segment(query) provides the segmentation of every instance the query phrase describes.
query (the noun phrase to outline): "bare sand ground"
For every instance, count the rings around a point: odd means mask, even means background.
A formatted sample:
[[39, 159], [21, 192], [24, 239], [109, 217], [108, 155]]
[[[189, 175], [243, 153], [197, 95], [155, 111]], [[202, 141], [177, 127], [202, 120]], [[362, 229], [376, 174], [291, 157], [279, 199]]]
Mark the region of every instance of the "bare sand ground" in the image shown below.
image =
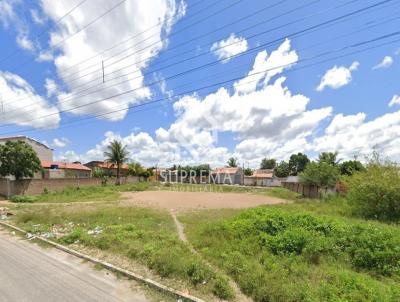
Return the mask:
[[201, 209], [246, 208], [255, 207], [261, 205], [270, 205], [286, 203], [288, 202], [282, 199], [261, 195], [246, 193], [225, 193], [203, 192], [186, 192], [164, 191], [145, 191], [141, 192], [128, 192], [122, 193], [123, 201], [124, 204], [130, 204], [139, 206], [154, 207], [173, 210], [186, 209]]

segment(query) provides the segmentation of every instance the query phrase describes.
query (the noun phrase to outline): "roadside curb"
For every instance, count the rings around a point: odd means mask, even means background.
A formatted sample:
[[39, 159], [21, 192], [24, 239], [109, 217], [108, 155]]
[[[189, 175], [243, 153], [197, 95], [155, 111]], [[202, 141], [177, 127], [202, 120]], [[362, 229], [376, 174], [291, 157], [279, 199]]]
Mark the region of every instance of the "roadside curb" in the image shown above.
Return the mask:
[[[156, 289], [173, 295], [186, 301], [197, 302], [206, 302], [199, 298], [186, 294], [152, 280], [130, 271], [118, 267], [114, 265], [86, 255], [74, 250], [44, 238], [40, 236], [35, 236], [35, 238], [56, 248], [60, 250], [82, 259], [86, 260], [99, 265], [113, 272], [117, 272], [135, 280], [146, 284]], [[25, 230], [5, 222], [0, 221], [0, 225], [7, 227], [24, 234], [28, 234]]]

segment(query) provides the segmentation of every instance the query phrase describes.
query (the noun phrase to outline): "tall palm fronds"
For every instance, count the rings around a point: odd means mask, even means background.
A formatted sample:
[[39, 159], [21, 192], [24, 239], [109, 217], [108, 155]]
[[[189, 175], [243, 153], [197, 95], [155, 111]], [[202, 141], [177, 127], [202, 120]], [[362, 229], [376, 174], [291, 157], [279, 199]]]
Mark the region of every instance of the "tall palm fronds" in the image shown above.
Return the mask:
[[129, 153], [126, 149], [126, 145], [125, 147], [121, 142], [117, 140], [113, 140], [107, 148], [107, 151], [104, 152], [104, 156], [106, 157], [106, 161], [117, 165], [117, 175], [116, 184], [119, 185], [120, 183], [120, 173], [121, 165], [128, 160]]

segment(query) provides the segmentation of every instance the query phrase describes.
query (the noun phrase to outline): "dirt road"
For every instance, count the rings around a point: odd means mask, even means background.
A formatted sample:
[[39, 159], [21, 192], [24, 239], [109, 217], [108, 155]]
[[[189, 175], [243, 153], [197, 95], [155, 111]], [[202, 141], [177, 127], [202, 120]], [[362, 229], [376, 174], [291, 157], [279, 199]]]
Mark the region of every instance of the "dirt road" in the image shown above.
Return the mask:
[[186, 192], [164, 191], [145, 191], [141, 192], [129, 192], [123, 193], [124, 203], [142, 206], [158, 207], [168, 209], [210, 209], [233, 208], [244, 208], [255, 207], [261, 205], [268, 205], [286, 203], [287, 201], [277, 198], [262, 195], [246, 193], [225, 193], [203, 192]]
[[134, 290], [130, 289], [134, 283], [130, 281], [119, 280], [109, 272], [95, 270], [89, 265], [77, 258], [54, 249], [44, 249], [10, 234], [0, 228], [0, 300], [10, 302], [34, 302], [61, 301], [65, 302], [82, 301], [88, 302], [109, 301], [127, 301], [144, 302], [148, 301], [136, 286]]

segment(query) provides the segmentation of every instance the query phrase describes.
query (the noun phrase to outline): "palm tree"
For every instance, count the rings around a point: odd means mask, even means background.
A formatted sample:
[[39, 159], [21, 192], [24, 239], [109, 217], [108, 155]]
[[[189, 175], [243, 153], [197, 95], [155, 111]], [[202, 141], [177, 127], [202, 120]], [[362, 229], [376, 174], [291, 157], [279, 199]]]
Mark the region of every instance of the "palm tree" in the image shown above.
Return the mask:
[[129, 154], [124, 145], [120, 141], [116, 140], [113, 140], [107, 148], [107, 151], [104, 152], [104, 156], [106, 157], [106, 161], [117, 165], [117, 175], [116, 184], [119, 185], [120, 183], [120, 169], [122, 164], [128, 160], [128, 156]]

